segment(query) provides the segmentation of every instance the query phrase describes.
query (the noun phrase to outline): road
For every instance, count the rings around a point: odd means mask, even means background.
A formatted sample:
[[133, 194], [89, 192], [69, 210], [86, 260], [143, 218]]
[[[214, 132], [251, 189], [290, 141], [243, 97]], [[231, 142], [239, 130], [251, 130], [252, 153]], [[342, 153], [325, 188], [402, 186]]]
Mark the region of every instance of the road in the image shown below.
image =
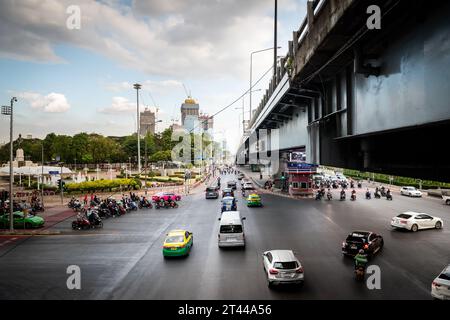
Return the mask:
[[[180, 208], [167, 210], [142, 210], [119, 218], [106, 220], [104, 229], [74, 232], [70, 228], [70, 219], [55, 226], [63, 235], [31, 237], [0, 247], [0, 299], [384, 299], [430, 299], [430, 286], [433, 279], [450, 261], [450, 209], [437, 199], [412, 199], [394, 194], [394, 201], [378, 200], [365, 200], [361, 190], [357, 201], [337, 201], [339, 192], [335, 191], [334, 201], [296, 200], [269, 194], [262, 194], [264, 208], [247, 208], [242, 197], [238, 196], [238, 208], [247, 219], [245, 227], [247, 245], [245, 249], [218, 249], [217, 242], [219, 200], [204, 200], [204, 192], [200, 191], [183, 199]], [[385, 248], [370, 262], [381, 267], [381, 290], [369, 290], [364, 283], [354, 281], [352, 259], [341, 255], [341, 245], [348, 233], [356, 230], [371, 230], [384, 236]], [[293, 249], [305, 268], [305, 284], [302, 288], [292, 287], [268, 289], [263, 271], [261, 253], [271, 249]], [[409, 210], [424, 212], [444, 218], [444, 229], [420, 231], [416, 233], [391, 230], [389, 222], [394, 215]], [[194, 233], [194, 245], [190, 256], [182, 259], [163, 259], [161, 251], [164, 238], [168, 230], [185, 228]], [[70, 264], [81, 267], [81, 290], [68, 290], [66, 269]], [[222, 178], [223, 183], [235, 177], [230, 175]]]

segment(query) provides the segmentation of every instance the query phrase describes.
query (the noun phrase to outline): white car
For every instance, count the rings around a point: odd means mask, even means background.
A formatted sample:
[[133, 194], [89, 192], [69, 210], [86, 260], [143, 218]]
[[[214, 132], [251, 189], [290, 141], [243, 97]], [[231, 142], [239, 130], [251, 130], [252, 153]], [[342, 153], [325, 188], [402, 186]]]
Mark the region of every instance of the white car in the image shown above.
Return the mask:
[[431, 288], [431, 294], [433, 298], [443, 300], [450, 300], [450, 265], [448, 265], [440, 274], [438, 277], [436, 277], [432, 283]]
[[264, 269], [267, 279], [268, 286], [271, 287], [274, 285], [285, 284], [297, 284], [302, 285], [304, 282], [304, 270], [299, 260], [295, 256], [292, 250], [273, 250], [271, 251], [264, 252], [263, 257], [263, 261]]
[[450, 205], [450, 196], [442, 196], [442, 198], [444, 202], [446, 205]]
[[433, 217], [427, 214], [423, 213], [409, 212], [405, 212], [391, 219], [391, 225], [393, 228], [406, 229], [411, 231], [416, 232], [421, 229], [432, 229], [430, 228], [441, 229], [443, 226], [443, 220], [437, 217]]
[[246, 182], [245, 184], [244, 182], [243, 188], [246, 190], [254, 190], [254, 187], [252, 183], [250, 182]]
[[412, 197], [422, 197], [422, 192], [418, 190], [414, 187], [410, 187], [406, 186], [408, 187], [402, 187], [400, 191], [401, 195], [404, 195]]

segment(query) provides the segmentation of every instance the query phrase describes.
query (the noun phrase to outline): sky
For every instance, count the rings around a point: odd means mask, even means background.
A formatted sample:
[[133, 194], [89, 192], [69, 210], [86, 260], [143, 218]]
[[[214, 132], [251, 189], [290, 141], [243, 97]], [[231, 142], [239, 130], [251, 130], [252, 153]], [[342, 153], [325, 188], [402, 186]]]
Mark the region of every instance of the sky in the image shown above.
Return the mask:
[[[9, 105], [12, 96], [19, 98], [14, 110], [15, 139], [19, 134], [42, 138], [51, 132], [74, 135], [79, 132], [98, 133], [109, 136], [123, 136], [136, 132], [136, 93], [132, 85], [137, 82], [143, 85], [140, 95], [140, 108], [158, 109], [158, 132], [181, 120], [180, 107], [186, 96], [183, 83], [199, 105], [201, 112], [212, 115], [235, 100], [249, 88], [250, 52], [273, 47], [273, 14], [274, 0], [77, 0], [6, 0], [0, 2], [0, 72], [0, 105]], [[285, 55], [294, 30], [298, 29], [306, 13], [306, 0], [278, 0], [278, 35], [279, 55]], [[244, 105], [248, 120], [249, 100], [248, 94], [244, 99], [215, 117], [214, 129], [217, 139], [226, 139], [231, 151], [236, 150], [242, 130], [242, 110], [238, 109]], [[254, 55], [253, 80], [257, 81], [273, 64], [273, 52], [268, 51]], [[254, 88], [262, 91], [252, 93], [253, 109], [258, 105], [270, 79], [266, 77]], [[0, 116], [0, 144], [9, 141], [9, 118]], [[71, 22], [73, 4], [80, 10], [80, 29], [67, 28], [67, 21]]]

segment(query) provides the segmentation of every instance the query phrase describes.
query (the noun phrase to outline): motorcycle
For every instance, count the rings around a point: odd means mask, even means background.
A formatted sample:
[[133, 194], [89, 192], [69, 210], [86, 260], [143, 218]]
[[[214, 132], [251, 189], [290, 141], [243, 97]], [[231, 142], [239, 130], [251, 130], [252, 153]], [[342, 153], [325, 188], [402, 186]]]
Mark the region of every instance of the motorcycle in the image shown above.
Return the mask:
[[360, 182], [358, 182], [357, 186], [359, 187], [357, 188], [362, 188], [362, 183]]
[[354, 193], [352, 193], [351, 198], [352, 201], [356, 201], [356, 194]]
[[332, 199], [332, 195], [330, 191], [329, 193], [328, 191], [327, 196], [328, 201], [331, 201]]
[[381, 194], [379, 192], [375, 192], [374, 196], [375, 196], [376, 199], [381, 199]]
[[341, 192], [340, 196], [340, 200], [343, 201], [345, 201], [346, 200], [346, 196], [345, 192]]
[[315, 200], [322, 200], [322, 193], [321, 192], [317, 192], [316, 195]]
[[72, 222], [72, 229], [75, 230], [82, 230], [90, 229], [91, 227], [91, 225], [89, 221], [85, 215], [81, 216], [78, 216], [76, 220]]
[[365, 276], [365, 267], [363, 266], [359, 266], [355, 268], [355, 279], [358, 281], [363, 281]]
[[390, 201], [394, 200], [393, 199], [392, 195], [393, 194], [389, 193], [386, 195], [386, 199]]
[[368, 190], [366, 193], [366, 199], [369, 200], [371, 199], [371, 194]]
[[98, 211], [93, 210], [90, 215], [89, 214], [88, 220], [92, 228], [103, 228], [103, 223], [97, 212]]

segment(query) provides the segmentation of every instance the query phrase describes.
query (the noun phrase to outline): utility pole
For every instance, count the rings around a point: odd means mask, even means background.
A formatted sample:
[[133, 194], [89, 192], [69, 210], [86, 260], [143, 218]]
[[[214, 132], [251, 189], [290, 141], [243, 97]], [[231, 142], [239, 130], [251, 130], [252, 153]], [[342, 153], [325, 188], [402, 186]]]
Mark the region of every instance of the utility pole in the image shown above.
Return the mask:
[[141, 165], [140, 146], [140, 125], [139, 116], [140, 118], [139, 109], [139, 90], [140, 90], [142, 86], [139, 84], [137, 83], [133, 86], [135, 90], [136, 88], [137, 100], [137, 129], [138, 147], [138, 174], [140, 174], [141, 170]]
[[42, 140], [41, 147], [42, 164], [41, 167], [41, 184], [42, 182], [41, 191], [41, 202], [43, 209], [44, 207], [44, 199], [43, 195], [44, 189], [44, 154], [44, 145]]
[[1, 111], [2, 115], [9, 115], [10, 117], [10, 182], [9, 205], [9, 212], [10, 232], [14, 232], [13, 209], [13, 183], [14, 179], [13, 166], [13, 104], [18, 101], [16, 97], [13, 97], [10, 102], [10, 106], [2, 106]]
[[60, 162], [60, 192], [61, 200], [61, 204], [64, 204], [63, 195], [64, 197], [63, 192], [63, 162]]
[[274, 58], [273, 72], [274, 70], [273, 76], [274, 80], [276, 78], [277, 70], [277, 10], [277, 0], [275, 0], [274, 17]]

